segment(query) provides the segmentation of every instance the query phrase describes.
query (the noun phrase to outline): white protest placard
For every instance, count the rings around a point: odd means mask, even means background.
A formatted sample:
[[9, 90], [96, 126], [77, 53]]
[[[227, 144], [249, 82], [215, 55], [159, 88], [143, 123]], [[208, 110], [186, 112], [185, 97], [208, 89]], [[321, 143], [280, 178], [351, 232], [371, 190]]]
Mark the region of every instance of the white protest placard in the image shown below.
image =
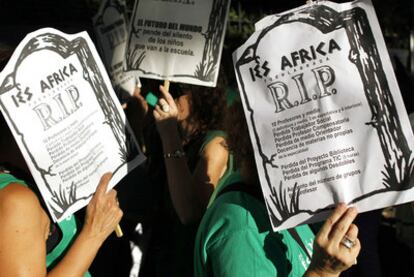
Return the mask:
[[27, 35], [14, 52], [8, 64], [0, 74], [0, 108], [16, 140], [53, 219], [59, 221], [86, 205], [92, 196], [101, 176], [106, 172], [114, 172], [109, 187], [112, 187], [132, 169], [142, 162], [144, 158], [126, 121], [124, 113], [113, 90], [108, 76], [93, 44], [86, 32], [69, 35], [47, 27]]
[[109, 74], [115, 91], [119, 99], [122, 103], [127, 101], [132, 94], [139, 80], [138, 76], [134, 77], [132, 74], [128, 74], [124, 71], [123, 62], [125, 51], [128, 31], [127, 30], [128, 22], [127, 17], [125, 0], [104, 0], [101, 4], [98, 12], [93, 19], [93, 24], [99, 47], [104, 63]]
[[324, 219], [339, 201], [355, 205], [360, 212], [376, 209], [414, 200], [413, 179], [414, 166], [412, 149], [414, 142], [411, 128], [374, 10], [370, 1], [363, 0], [339, 5], [328, 1], [319, 1], [262, 21], [256, 26], [257, 30], [234, 54], [235, 69], [238, 81], [261, 184], [273, 229], [279, 230]]
[[174, 1], [148, 0], [136, 0], [134, 8], [125, 56], [126, 70], [131, 71], [138, 71], [139, 76], [142, 77], [214, 87], [216, 85], [230, 2], [229, 0], [196, 0]]

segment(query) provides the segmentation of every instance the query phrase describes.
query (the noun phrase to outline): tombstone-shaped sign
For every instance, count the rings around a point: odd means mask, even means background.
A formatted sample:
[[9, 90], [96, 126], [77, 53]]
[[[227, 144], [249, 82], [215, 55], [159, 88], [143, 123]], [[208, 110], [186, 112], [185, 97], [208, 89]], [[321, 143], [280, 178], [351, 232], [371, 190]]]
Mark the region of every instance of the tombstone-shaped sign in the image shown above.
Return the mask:
[[132, 94], [136, 85], [139, 81], [138, 76], [134, 77], [132, 74], [128, 74], [124, 71], [123, 62], [125, 51], [128, 31], [127, 30], [128, 23], [126, 11], [126, 5], [124, 0], [103, 0], [97, 14], [93, 20], [95, 32], [96, 34], [100, 52], [107, 70], [109, 74], [115, 91], [121, 103], [126, 102]]
[[133, 12], [125, 57], [126, 71], [137, 71], [140, 77], [142, 77], [208, 86], [215, 86], [217, 80], [229, 6], [230, 0], [203, 0], [171, 1], [137, 0]]
[[59, 221], [86, 205], [92, 196], [101, 176], [106, 172], [114, 172], [110, 185], [112, 187], [131, 170], [144, 160], [111, 85], [109, 78], [95, 48], [86, 32], [73, 35], [68, 35], [47, 27], [27, 35], [14, 52], [9, 62], [0, 75], [0, 108], [18, 144], [53, 219]]
[[344, 4], [338, 4], [327, 1], [316, 2], [263, 20], [256, 26], [256, 32], [234, 54], [235, 68], [255, 155], [260, 180], [273, 228], [277, 230], [320, 220], [326, 217], [337, 203], [344, 202], [355, 206], [362, 212], [414, 200], [414, 194], [412, 177], [414, 172], [413, 149], [413, 135], [374, 10], [370, 1], [363, 0]]

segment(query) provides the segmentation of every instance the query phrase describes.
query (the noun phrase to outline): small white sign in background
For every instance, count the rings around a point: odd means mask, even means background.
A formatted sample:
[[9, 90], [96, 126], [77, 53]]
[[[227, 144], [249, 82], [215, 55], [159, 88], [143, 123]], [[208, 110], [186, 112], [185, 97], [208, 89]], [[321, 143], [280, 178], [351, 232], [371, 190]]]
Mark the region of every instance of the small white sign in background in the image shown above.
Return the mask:
[[128, 30], [128, 23], [126, 9], [126, 5], [124, 0], [104, 0], [101, 4], [98, 12], [93, 19], [94, 28], [98, 43], [100, 52], [102, 56], [105, 65], [109, 74], [115, 91], [121, 103], [126, 102], [132, 94], [137, 84], [139, 84], [139, 77], [132, 74], [128, 74], [124, 71], [123, 62], [125, 52]]
[[125, 56], [126, 70], [131, 71], [138, 71], [139, 76], [149, 78], [179, 82], [212, 87], [216, 85], [230, 1], [226, 0], [197, 0], [175, 1], [145, 0], [136, 0], [134, 8]]

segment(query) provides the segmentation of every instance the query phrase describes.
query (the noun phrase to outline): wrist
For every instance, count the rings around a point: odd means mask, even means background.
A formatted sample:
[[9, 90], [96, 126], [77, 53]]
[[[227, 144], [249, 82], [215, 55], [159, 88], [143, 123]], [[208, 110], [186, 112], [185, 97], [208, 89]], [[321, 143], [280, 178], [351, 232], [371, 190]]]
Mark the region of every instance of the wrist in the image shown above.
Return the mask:
[[79, 234], [78, 237], [79, 240], [85, 243], [90, 247], [99, 249], [105, 240], [102, 236], [95, 234], [85, 228], [83, 228]]
[[159, 132], [161, 137], [161, 139], [167, 138], [173, 133], [177, 133], [178, 135], [178, 123], [176, 118], [170, 118], [166, 120], [161, 122], [159, 122], [157, 123]]
[[164, 154], [164, 158], [167, 159], [176, 159], [183, 158], [187, 155], [186, 154], [183, 150], [177, 148], [176, 150], [169, 152], [165, 152]]
[[314, 268], [316, 267], [309, 266], [308, 270], [307, 270], [305, 275], [303, 276], [310, 277], [337, 277], [341, 274], [339, 273], [337, 273], [329, 272], [325, 270], [318, 268]]

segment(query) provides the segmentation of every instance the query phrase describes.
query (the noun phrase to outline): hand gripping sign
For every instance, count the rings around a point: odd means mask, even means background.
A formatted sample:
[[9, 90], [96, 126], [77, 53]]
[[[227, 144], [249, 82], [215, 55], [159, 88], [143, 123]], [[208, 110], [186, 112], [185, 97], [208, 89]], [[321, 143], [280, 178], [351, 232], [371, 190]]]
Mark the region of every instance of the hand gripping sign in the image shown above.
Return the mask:
[[414, 171], [413, 154], [413, 135], [372, 4], [367, 0], [338, 4], [327, 1], [320, 1], [277, 15], [265, 18], [256, 25], [257, 31], [234, 54], [235, 67], [262, 188], [274, 231], [320, 220], [339, 202], [356, 205], [359, 211], [367, 211], [414, 200], [412, 175]]
[[0, 75], [0, 107], [16, 140], [53, 219], [58, 222], [83, 207], [89, 202], [103, 173], [110, 171], [114, 173], [109, 187], [111, 188], [131, 170], [144, 160], [111, 85], [109, 78], [89, 37], [85, 32], [73, 35], [68, 35], [53, 29], [47, 28], [28, 34], [19, 45], [5, 68]]

